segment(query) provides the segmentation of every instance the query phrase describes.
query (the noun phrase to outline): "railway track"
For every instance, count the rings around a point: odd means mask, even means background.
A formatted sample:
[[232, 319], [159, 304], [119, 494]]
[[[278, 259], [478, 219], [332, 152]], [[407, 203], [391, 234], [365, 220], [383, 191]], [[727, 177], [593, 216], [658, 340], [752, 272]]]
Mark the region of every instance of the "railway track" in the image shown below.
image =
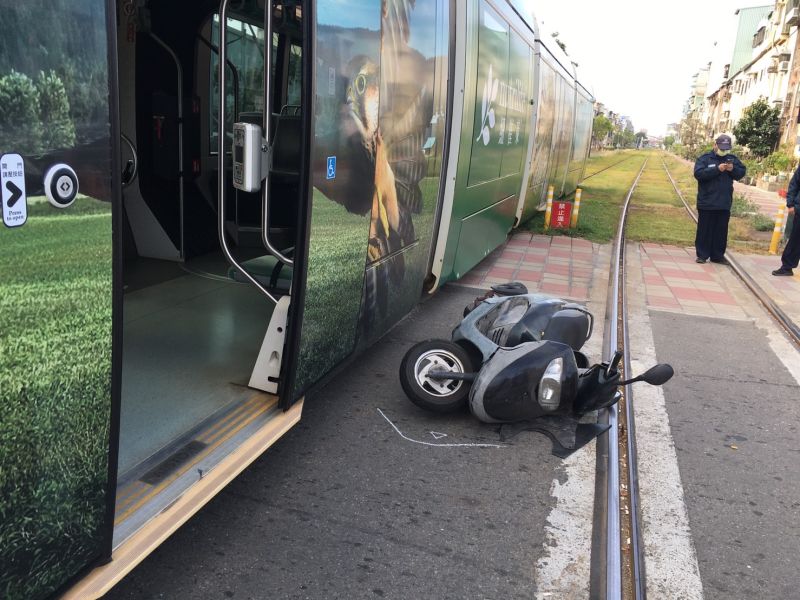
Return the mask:
[[608, 170], [624, 162], [625, 162], [631, 158], [631, 156], [627, 156], [621, 160], [599, 170], [589, 175], [583, 177], [580, 182], [579, 185], [588, 179]]
[[[646, 585], [644, 555], [641, 534], [634, 408], [634, 397], [630, 386], [624, 386], [621, 400], [601, 418], [611, 426], [607, 435], [598, 439], [598, 449], [595, 540], [593, 547], [591, 597], [612, 600], [641, 600], [646, 598]], [[622, 367], [622, 378], [631, 376], [628, 336], [626, 295], [625, 228], [631, 200], [649, 159], [645, 159], [625, 198], [613, 246], [610, 281], [606, 313], [606, 323], [603, 347], [604, 359], [609, 361], [618, 349], [623, 352]], [[800, 345], [800, 329], [728, 252], [725, 256], [733, 270], [795, 344]], [[675, 191], [691, 218], [696, 222], [698, 218], [687, 202], [662, 157], [662, 165]]]
[[[609, 600], [645, 598], [645, 581], [639, 517], [635, 427], [631, 386], [625, 386], [620, 401], [608, 409], [603, 419], [611, 426], [607, 436], [602, 437], [598, 446], [598, 499], [596, 513], [602, 535], [595, 537], [592, 566], [592, 597], [601, 597]], [[621, 369], [623, 378], [629, 377], [630, 370], [625, 283], [625, 227], [631, 199], [649, 159], [645, 159], [625, 198], [613, 246], [610, 282], [606, 313], [606, 323], [603, 348], [605, 361], [610, 359], [619, 348], [623, 354]]]

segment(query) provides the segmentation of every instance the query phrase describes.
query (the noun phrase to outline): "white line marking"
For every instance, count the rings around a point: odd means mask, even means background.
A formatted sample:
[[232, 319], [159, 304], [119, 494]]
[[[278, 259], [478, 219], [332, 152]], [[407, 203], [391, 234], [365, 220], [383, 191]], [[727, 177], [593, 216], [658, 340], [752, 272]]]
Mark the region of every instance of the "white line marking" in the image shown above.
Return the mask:
[[[595, 483], [596, 457], [596, 441], [592, 441], [581, 450], [569, 456], [558, 469], [550, 489], [553, 507], [548, 515], [541, 557], [534, 566], [534, 578], [538, 590], [535, 595], [536, 600], [551, 598], [568, 598], [572, 600], [589, 600], [589, 590]], [[604, 315], [611, 257], [611, 244], [594, 246], [591, 296], [586, 306], [595, 315]], [[591, 357], [601, 356], [604, 323], [598, 318], [593, 334], [583, 350]]]
[[447, 434], [439, 432], [431, 431], [430, 434], [437, 440], [447, 437]]
[[508, 447], [507, 445], [482, 443], [434, 443], [416, 440], [409, 437], [402, 433], [398, 427], [392, 422], [380, 408], [376, 408], [381, 415], [403, 439], [421, 445], [437, 447], [474, 447], [497, 448], [503, 448]]
[[[638, 453], [638, 464], [643, 542], [644, 546], [647, 595], [653, 598], [679, 598], [687, 600], [703, 600], [703, 588], [684, 495], [677, 456], [662, 388], [643, 385], [635, 388], [633, 395]], [[632, 372], [641, 372], [658, 361], [648, 310], [644, 303], [644, 294], [628, 293], [630, 346]], [[640, 246], [628, 245], [628, 292], [643, 289]]]

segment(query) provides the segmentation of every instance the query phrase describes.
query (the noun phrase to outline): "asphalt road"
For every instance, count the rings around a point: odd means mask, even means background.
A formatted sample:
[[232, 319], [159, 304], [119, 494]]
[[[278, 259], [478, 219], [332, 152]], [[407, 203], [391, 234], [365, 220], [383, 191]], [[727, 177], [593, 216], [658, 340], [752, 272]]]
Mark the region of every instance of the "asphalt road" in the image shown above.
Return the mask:
[[[560, 474], [561, 460], [551, 455], [551, 442], [539, 433], [523, 432], [501, 447], [450, 446], [425, 444], [501, 444], [497, 428], [479, 423], [466, 413], [439, 417], [416, 408], [404, 396], [396, 376], [401, 357], [411, 344], [430, 337], [447, 337], [476, 291], [447, 287], [425, 303], [349, 369], [306, 402], [301, 423], [290, 432], [106, 596], [110, 599], [193, 598], [533, 598], [535, 591], [534, 566], [543, 553], [545, 522], [552, 506], [551, 484]], [[409, 439], [401, 437], [389, 420]]]
[[650, 316], [658, 356], [669, 356], [677, 375], [663, 388], [676, 450], [703, 587], [706, 599], [800, 598], [800, 578], [797, 567], [800, 554], [800, 444], [797, 431], [800, 423], [800, 386], [775, 355], [763, 330], [748, 322], [692, 317], [654, 311]]

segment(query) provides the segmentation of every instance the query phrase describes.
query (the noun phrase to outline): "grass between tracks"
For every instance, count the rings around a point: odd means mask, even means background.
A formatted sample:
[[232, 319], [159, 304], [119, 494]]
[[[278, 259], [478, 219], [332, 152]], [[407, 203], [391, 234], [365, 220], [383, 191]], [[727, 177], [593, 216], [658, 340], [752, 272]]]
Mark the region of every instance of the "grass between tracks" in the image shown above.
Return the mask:
[[[609, 243], [615, 234], [620, 211], [625, 198], [645, 159], [650, 158], [633, 196], [626, 234], [628, 239], [680, 246], [693, 246], [696, 227], [673, 188], [662, 165], [663, 157], [686, 201], [693, 209], [697, 186], [691, 165], [672, 155], [654, 150], [602, 152], [590, 158], [586, 167], [586, 177], [581, 187], [583, 191], [578, 226], [570, 230], [550, 230], [550, 234], [584, 238], [597, 243]], [[751, 208], [742, 198], [735, 198], [729, 232], [729, 246], [734, 249], [751, 252], [766, 252], [770, 233], [756, 230], [757, 223], [747, 214]], [[521, 227], [539, 233], [543, 232], [544, 213], [540, 213]]]
[[[552, 235], [564, 235], [583, 238], [599, 243], [608, 243], [616, 233], [620, 208], [630, 187], [637, 175], [647, 153], [639, 151], [619, 151], [594, 155], [588, 162], [585, 171], [587, 175], [597, 174], [586, 179], [581, 187], [583, 191], [578, 224], [575, 229], [565, 230], [551, 230]], [[539, 213], [521, 227], [539, 233], [543, 232], [544, 213]], [[597, 173], [602, 169], [615, 164], [619, 163], [605, 171]], [[619, 162], [628, 155], [628, 160]]]

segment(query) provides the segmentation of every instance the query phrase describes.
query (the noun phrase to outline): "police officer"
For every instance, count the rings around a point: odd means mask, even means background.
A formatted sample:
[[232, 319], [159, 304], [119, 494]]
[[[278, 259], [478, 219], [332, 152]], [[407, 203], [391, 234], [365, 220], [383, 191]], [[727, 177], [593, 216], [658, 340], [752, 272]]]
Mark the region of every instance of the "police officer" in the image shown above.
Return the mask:
[[786, 200], [788, 210], [787, 212], [794, 215], [792, 229], [787, 243], [782, 254], [781, 259], [782, 264], [779, 269], [772, 271], [772, 275], [779, 276], [793, 276], [793, 268], [797, 268], [800, 261], [800, 216], [797, 209], [800, 208], [800, 167], [798, 167], [791, 180], [787, 191]]
[[733, 195], [733, 181], [741, 179], [746, 174], [746, 168], [738, 158], [730, 153], [732, 145], [730, 136], [723, 134], [716, 138], [712, 151], [702, 155], [697, 160], [694, 167], [694, 175], [698, 182], [697, 204], [698, 214], [698, 221], [695, 244], [696, 252], [696, 262], [703, 263], [710, 259], [714, 263], [728, 264], [724, 256], [727, 245], [728, 226]]

